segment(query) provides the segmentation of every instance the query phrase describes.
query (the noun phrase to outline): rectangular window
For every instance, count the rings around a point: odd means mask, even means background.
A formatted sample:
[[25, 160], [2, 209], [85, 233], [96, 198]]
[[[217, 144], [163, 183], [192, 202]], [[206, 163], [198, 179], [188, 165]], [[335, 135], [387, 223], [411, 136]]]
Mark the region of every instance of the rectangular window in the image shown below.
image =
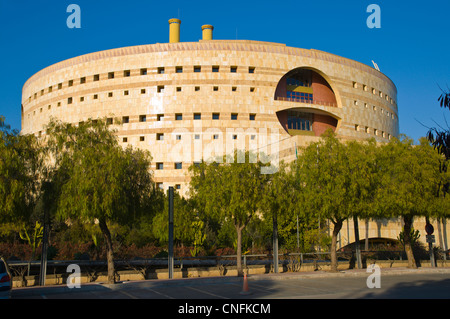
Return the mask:
[[237, 67], [235, 66], [231, 66], [230, 69], [231, 74], [232, 73], [236, 73], [237, 71]]
[[201, 118], [201, 114], [199, 113], [194, 113], [194, 120], [200, 120]]
[[176, 140], [181, 140], [181, 135], [176, 135]]
[[255, 69], [255, 67], [249, 67], [249, 73], [254, 73]]
[[157, 184], [156, 182], [156, 187], [161, 190], [163, 190], [164, 186], [163, 187], [163, 183], [159, 182]]
[[237, 135], [235, 134], [236, 135], [232, 135], [232, 139], [235, 140], [237, 139]]
[[212, 115], [212, 119], [215, 120], [219, 120], [220, 114], [221, 113], [213, 113]]
[[108, 97], [113, 97], [113, 92], [108, 92]]
[[73, 80], [69, 80], [68, 83], [69, 88], [70, 87], [73, 86]]
[[214, 141], [215, 140], [219, 139], [219, 135], [218, 134], [214, 134], [213, 137]]
[[237, 120], [238, 116], [238, 114], [236, 113], [232, 113], [231, 116], [231, 120]]
[[69, 97], [67, 102], [68, 104], [72, 104], [72, 99], [73, 101], [72, 97]]
[[129, 91], [127, 90], [125, 90], [124, 93], [125, 96], [128, 96], [129, 95]]
[[200, 89], [199, 85], [198, 87], [197, 85], [195, 88], [195, 91], [199, 91]]
[[212, 72], [219, 72], [219, 66], [213, 66], [212, 68]]
[[201, 72], [201, 67], [199, 66], [194, 66], [194, 72], [198, 73]]
[[218, 91], [219, 90], [218, 86], [214, 86], [213, 89], [213, 91]]
[[125, 138], [124, 136], [123, 141], [125, 143], [128, 141], [126, 136]]
[[179, 184], [175, 184], [175, 189], [179, 189], [177, 190], [181, 189], [181, 185]]
[[157, 86], [157, 92], [160, 93], [164, 92], [164, 86]]
[[108, 125], [112, 125], [113, 123], [113, 118], [107, 118], [106, 121], [107, 126]]
[[62, 89], [62, 83], [59, 83], [58, 85], [58, 89]]
[[156, 163], [156, 169], [158, 170], [162, 170], [163, 168], [163, 163], [159, 162], [161, 163]]
[[254, 121], [255, 120], [255, 116], [257, 115], [254, 114], [250, 114], [249, 116], [249, 120]]
[[95, 74], [93, 77], [93, 81], [99, 81], [99, 74]]
[[141, 68], [140, 71], [140, 75], [147, 75], [147, 68]]
[[182, 73], [183, 71], [183, 67], [179, 66], [177, 66], [176, 69], [176, 73]]
[[199, 134], [195, 134], [194, 137], [195, 140], [199, 140], [200, 139], [200, 135]]
[[175, 120], [178, 120], [176, 121], [181, 120], [182, 120], [182, 114], [178, 113], [179, 114], [175, 114]]
[[122, 119], [122, 123], [124, 124], [129, 123], [129, 116], [123, 116]]
[[52, 87], [51, 85], [48, 89], [48, 92], [51, 93], [52, 91]]
[[165, 70], [165, 68], [163, 67], [158, 67], [157, 72], [159, 74], [164, 74]]
[[233, 86], [232, 89], [232, 90], [234, 93], [237, 89], [237, 87]]
[[141, 89], [141, 94], [145, 94], [146, 93], [146, 89]]
[[164, 139], [164, 133], [157, 133], [156, 135], [156, 139], [160, 141], [163, 141]]
[[84, 101], [84, 97], [80, 97], [80, 102], [83, 102]]
[[98, 94], [94, 94], [93, 97], [93, 99], [98, 99]]
[[177, 162], [174, 164], [174, 168], [177, 169], [182, 169], [182, 162]]
[[80, 79], [80, 84], [82, 84], [86, 83], [86, 79], [87, 78], [83, 77], [81, 78]]
[[146, 122], [146, 115], [140, 115], [139, 118], [139, 122]]
[[114, 72], [109, 72], [108, 75], [108, 79], [113, 79], [114, 77]]
[[131, 73], [130, 70], [125, 70], [124, 73], [124, 77], [130, 77]]
[[140, 141], [145, 141], [145, 137], [144, 136], [140, 136]]
[[182, 88], [180, 87], [176, 87], [176, 92], [181, 92], [182, 90]]
[[164, 114], [157, 114], [157, 121], [163, 121], [164, 117]]

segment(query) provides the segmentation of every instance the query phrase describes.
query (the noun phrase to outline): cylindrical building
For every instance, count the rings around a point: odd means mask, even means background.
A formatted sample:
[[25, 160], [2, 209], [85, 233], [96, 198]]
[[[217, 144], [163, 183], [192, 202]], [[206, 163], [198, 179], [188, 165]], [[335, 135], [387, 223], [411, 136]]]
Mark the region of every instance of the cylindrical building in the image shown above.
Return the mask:
[[290, 47], [283, 44], [242, 40], [212, 40], [212, 26], [203, 27], [203, 39], [196, 42], [179, 42], [180, 19], [170, 19], [170, 43], [126, 47], [87, 54], [59, 62], [36, 73], [24, 84], [22, 95], [22, 132], [45, 136], [45, 127], [51, 116], [75, 125], [90, 118], [107, 118], [118, 131], [119, 142], [125, 146], [130, 145], [148, 150], [152, 153], [155, 181], [162, 187], [174, 186], [184, 194], [189, 178], [187, 168], [194, 162], [230, 153], [236, 147], [267, 153], [288, 161], [295, 158], [296, 148], [316, 139], [329, 127], [340, 137], [348, 139], [363, 139], [374, 137], [379, 141], [386, 141], [399, 133], [398, 114], [395, 85], [387, 76], [370, 66], [326, 52]]

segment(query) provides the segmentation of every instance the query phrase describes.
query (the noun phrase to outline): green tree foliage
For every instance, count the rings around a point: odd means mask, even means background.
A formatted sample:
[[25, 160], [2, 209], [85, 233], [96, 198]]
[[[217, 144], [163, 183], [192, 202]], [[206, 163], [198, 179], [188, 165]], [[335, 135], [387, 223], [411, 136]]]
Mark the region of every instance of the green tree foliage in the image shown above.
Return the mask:
[[10, 129], [9, 125], [5, 123], [5, 118], [0, 115], [0, 223], [11, 222], [18, 224], [24, 224], [28, 222], [35, 208], [40, 196], [40, 183], [39, 176], [42, 165], [42, 155], [37, 138], [33, 135], [20, 135], [18, 131]]
[[[193, 243], [194, 233], [192, 226], [192, 222], [197, 216], [196, 212], [190, 199], [183, 198], [178, 192], [174, 192], [174, 242], [181, 245], [189, 245]], [[163, 204], [161, 209], [155, 215], [152, 222], [152, 231], [154, 236], [158, 241], [160, 245], [166, 245], [168, 241], [168, 216], [169, 212], [168, 201], [168, 196], [161, 192]]]
[[329, 220], [333, 225], [331, 240], [331, 264], [332, 270], [337, 271], [337, 236], [342, 227], [343, 223], [347, 218], [357, 216], [367, 216], [372, 212], [371, 202], [374, 185], [376, 181], [376, 173], [375, 162], [369, 159], [375, 150], [375, 143], [371, 141], [363, 143], [351, 142], [343, 142], [337, 139], [332, 132], [328, 131], [319, 142], [312, 143], [305, 148], [297, 160], [293, 169], [303, 195], [302, 203], [303, 209], [303, 216], [317, 216], [323, 220]]
[[412, 140], [404, 136], [399, 139], [395, 139], [387, 144], [380, 145], [379, 160], [381, 176], [375, 197], [375, 202], [378, 207], [375, 215], [379, 218], [402, 217], [404, 222], [403, 235], [403, 240], [405, 249], [408, 259], [408, 267], [415, 268], [416, 264], [412, 248], [412, 230], [414, 218], [420, 216], [428, 216], [432, 215], [436, 207], [436, 188], [439, 176], [439, 167], [438, 165], [440, 156], [423, 138], [420, 145], [414, 146]]
[[99, 120], [83, 122], [78, 127], [52, 120], [47, 127], [48, 138], [47, 142], [49, 153], [55, 164], [55, 169], [52, 174], [52, 179], [49, 187], [53, 190], [52, 195], [56, 217], [64, 221], [77, 220], [87, 223], [98, 223], [106, 244], [108, 268], [108, 282], [114, 282], [114, 272], [113, 251], [111, 235], [109, 228], [109, 223], [128, 224], [143, 214], [151, 212], [153, 196], [155, 192], [155, 188], [149, 168], [151, 157], [148, 152], [128, 147], [124, 149], [119, 145], [113, 131], [107, 126], [106, 121]]
[[[232, 222], [236, 232], [236, 239], [237, 263], [238, 275], [242, 275], [242, 232], [259, 209], [259, 200], [262, 195], [265, 175], [261, 174], [261, 169], [263, 166], [260, 161], [251, 164], [250, 159], [255, 157], [248, 152], [244, 154], [237, 151], [231, 156], [225, 157], [221, 163], [214, 162], [210, 163], [203, 162], [199, 165], [193, 165], [190, 167], [191, 177], [191, 184], [190, 195], [202, 209], [206, 214], [217, 216], [224, 224], [228, 221]], [[241, 162], [241, 158], [246, 159]]]

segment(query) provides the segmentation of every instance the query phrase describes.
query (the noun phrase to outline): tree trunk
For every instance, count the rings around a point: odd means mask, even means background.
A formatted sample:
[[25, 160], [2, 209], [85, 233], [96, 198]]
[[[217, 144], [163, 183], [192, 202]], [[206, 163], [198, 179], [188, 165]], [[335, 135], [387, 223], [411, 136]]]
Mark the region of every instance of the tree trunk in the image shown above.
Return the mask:
[[242, 229], [245, 227], [240, 225], [235, 225], [237, 233], [237, 245], [236, 249], [237, 255], [237, 275], [239, 276], [243, 276], [242, 263], [242, 247], [241, 249], [242, 241]]
[[411, 232], [413, 221], [413, 217], [411, 216], [405, 216], [403, 217], [404, 223], [404, 227], [403, 236], [404, 246], [406, 254], [408, 261], [408, 268], [417, 268], [416, 262], [414, 256], [412, 248]]
[[337, 272], [338, 271], [337, 266], [338, 268], [337, 257], [337, 237], [342, 227], [342, 220], [337, 220], [339, 221], [332, 221], [334, 225], [334, 228], [332, 233], [331, 244], [331, 271]]
[[108, 277], [108, 283], [110, 284], [114, 284], [115, 282], [115, 274], [113, 256], [113, 250], [111, 236], [110, 232], [108, 228], [104, 219], [99, 220], [99, 225], [105, 240], [106, 246], [107, 255]]

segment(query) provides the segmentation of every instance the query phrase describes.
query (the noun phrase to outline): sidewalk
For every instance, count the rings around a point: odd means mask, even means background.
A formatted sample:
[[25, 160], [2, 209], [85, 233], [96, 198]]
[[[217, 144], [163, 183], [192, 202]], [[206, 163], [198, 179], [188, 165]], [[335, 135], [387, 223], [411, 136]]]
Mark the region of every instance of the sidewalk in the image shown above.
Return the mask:
[[[307, 278], [322, 278], [333, 277], [356, 276], [368, 276], [368, 274], [373, 273], [369, 270], [365, 268], [363, 269], [355, 269], [339, 270], [338, 272], [324, 271], [298, 272], [293, 272], [275, 273], [256, 275], [249, 275], [247, 279], [251, 280], [287, 280]], [[422, 267], [415, 269], [404, 267], [397, 267], [395, 268], [380, 268], [381, 274], [383, 275], [415, 274], [438, 273], [445, 273], [450, 275], [450, 267], [442, 267], [436, 268], [426, 267]]]

